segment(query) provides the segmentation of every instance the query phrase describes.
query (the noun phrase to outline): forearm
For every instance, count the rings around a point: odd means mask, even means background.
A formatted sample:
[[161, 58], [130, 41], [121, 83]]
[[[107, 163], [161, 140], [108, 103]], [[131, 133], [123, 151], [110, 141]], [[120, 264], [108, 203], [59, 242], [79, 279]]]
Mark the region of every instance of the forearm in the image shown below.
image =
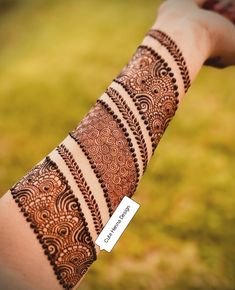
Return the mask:
[[[83, 120], [57, 148], [11, 189], [1, 201], [1, 234], [2, 246], [0, 250], [2, 267], [10, 273], [9, 277], [14, 277], [22, 289], [61, 289], [53, 274], [53, 269], [63, 288], [70, 289], [77, 285], [91, 264], [96, 260], [99, 249], [94, 242], [112, 213], [125, 195], [132, 197], [147, 165], [169, 122], [174, 115], [180, 101], [208, 56], [209, 44], [206, 33], [201, 27], [189, 23], [187, 29], [183, 26], [170, 27], [160, 18], [147, 35], [129, 63], [112, 83]], [[200, 47], [196, 47], [199, 32], [204, 34], [204, 40], [201, 39]], [[21, 213], [19, 213], [12, 197], [19, 206]], [[24, 276], [27, 282], [25, 286], [22, 281]], [[32, 229], [29, 228], [24, 219], [28, 221]], [[6, 281], [10, 286], [12, 281]], [[39, 243], [35, 240], [36, 235]]]

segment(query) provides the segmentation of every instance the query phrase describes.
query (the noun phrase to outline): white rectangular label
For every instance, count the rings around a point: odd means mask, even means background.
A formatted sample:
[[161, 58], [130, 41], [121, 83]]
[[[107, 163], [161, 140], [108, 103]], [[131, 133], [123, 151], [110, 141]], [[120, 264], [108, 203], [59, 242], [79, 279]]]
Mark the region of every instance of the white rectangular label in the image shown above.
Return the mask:
[[120, 203], [107, 223], [98, 237], [95, 242], [100, 248], [100, 250], [105, 250], [108, 252], [110, 252], [116, 243], [135, 214], [140, 206], [140, 205], [131, 199], [129, 197], [125, 196]]

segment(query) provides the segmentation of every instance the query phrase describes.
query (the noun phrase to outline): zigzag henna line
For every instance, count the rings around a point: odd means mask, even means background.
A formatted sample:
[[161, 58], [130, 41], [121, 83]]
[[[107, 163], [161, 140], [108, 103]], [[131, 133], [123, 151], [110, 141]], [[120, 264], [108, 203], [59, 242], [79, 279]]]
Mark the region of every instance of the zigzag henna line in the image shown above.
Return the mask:
[[77, 185], [81, 192], [91, 213], [95, 227], [97, 234], [99, 235], [103, 228], [103, 223], [101, 217], [101, 216], [98, 205], [90, 189], [85, 180], [80, 168], [74, 159], [70, 151], [66, 148], [64, 144], [61, 144], [61, 145], [56, 148], [58, 149], [56, 149], [65, 162], [69, 169], [77, 184]]
[[[170, 67], [160, 55], [151, 48], [147, 46], [141, 45], [138, 48], [132, 59], [124, 68], [119, 75], [114, 81], [115, 82], [121, 85], [133, 101], [148, 131], [152, 144], [152, 153], [154, 153], [158, 143], [172, 116], [167, 117], [164, 111], [165, 107], [163, 105], [159, 110], [155, 103], [154, 106], [149, 102], [161, 102], [165, 97], [165, 100], [170, 98], [169, 94], [174, 94], [175, 102], [174, 107], [175, 105], [174, 112], [177, 108], [179, 94], [175, 79]], [[144, 75], [142, 74], [140, 65], [142, 64], [137, 62], [142, 60], [146, 62], [146, 57], [151, 57], [155, 59], [151, 69], [149, 67], [145, 68]], [[141, 108], [141, 106], [151, 106], [151, 121], [149, 118], [149, 108]], [[135, 85], [138, 80], [138, 87], [144, 86], [142, 87], [144, 88], [136, 90]], [[160, 121], [161, 122], [153, 127], [153, 123]], [[141, 102], [141, 97], [149, 99]], [[160, 89], [154, 87], [154, 85], [160, 86]], [[166, 88], [170, 90], [169, 92], [165, 92]], [[158, 119], [153, 115], [158, 115]], [[150, 58], [151, 62], [154, 60]], [[142, 85], [143, 81], [145, 85]]]
[[66, 179], [56, 164], [47, 156], [41, 164], [35, 166], [25, 177], [11, 188], [12, 195], [16, 203], [17, 203], [30, 226], [33, 230], [52, 266], [56, 276], [63, 288], [69, 290], [75, 287], [75, 286], [86, 272], [91, 264], [97, 259], [96, 250], [89, 231], [85, 218], [78, 200], [74, 195]]
[[131, 196], [133, 195], [139, 181], [140, 173], [139, 165], [138, 160], [136, 157], [135, 149], [131, 141], [131, 139], [129, 136], [129, 134], [121, 121], [118, 117], [109, 106], [109, 105], [102, 100], [98, 99], [100, 100], [97, 100], [97, 103], [99, 103], [105, 108], [108, 113], [112, 115], [113, 119], [117, 122], [118, 126], [123, 132], [125, 136], [129, 146], [131, 155], [132, 155], [134, 163], [135, 163], [137, 179], [136, 184], [135, 190], [134, 188], [133, 193], [130, 193], [130, 197]]
[[158, 41], [164, 46], [165, 46], [169, 53], [172, 55], [178, 66], [184, 83], [185, 93], [187, 92], [191, 84], [191, 83], [188, 70], [186, 64], [185, 60], [180, 50], [176, 44], [167, 34], [160, 30], [151, 29], [146, 35], [150, 36]]
[[127, 122], [134, 135], [138, 145], [140, 149], [142, 161], [143, 163], [143, 171], [145, 171], [148, 161], [148, 155], [146, 143], [143, 136], [140, 125], [134, 114], [130, 109], [123, 98], [116, 90], [112, 88], [108, 88], [106, 91], [107, 95], [112, 99], [121, 113], [123, 117]]
[[74, 136], [73, 132], [70, 132], [69, 134], [71, 138], [73, 138], [80, 147], [84, 154], [88, 160], [91, 167], [98, 180], [104, 193], [104, 195], [108, 209], [110, 218], [112, 215], [114, 210], [113, 210], [110, 199], [108, 194], [108, 190], [104, 181], [100, 173], [95, 164], [95, 163], [88, 152], [85, 147], [81, 142], [77, 136]]

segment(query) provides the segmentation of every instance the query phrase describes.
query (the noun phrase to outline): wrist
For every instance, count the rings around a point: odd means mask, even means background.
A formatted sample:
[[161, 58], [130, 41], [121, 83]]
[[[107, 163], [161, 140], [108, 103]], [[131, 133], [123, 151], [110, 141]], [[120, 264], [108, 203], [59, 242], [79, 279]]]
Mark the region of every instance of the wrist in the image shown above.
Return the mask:
[[201, 67], [211, 54], [212, 48], [212, 43], [210, 33], [206, 26], [200, 21], [195, 17], [195, 19], [190, 14], [190, 20], [188, 17], [184, 17], [179, 20], [177, 20], [175, 25], [173, 26], [171, 21], [167, 21], [166, 19], [160, 19], [153, 24], [153, 29], [161, 30], [167, 34], [175, 43], [178, 47], [184, 57], [191, 81], [194, 80], [199, 71]]

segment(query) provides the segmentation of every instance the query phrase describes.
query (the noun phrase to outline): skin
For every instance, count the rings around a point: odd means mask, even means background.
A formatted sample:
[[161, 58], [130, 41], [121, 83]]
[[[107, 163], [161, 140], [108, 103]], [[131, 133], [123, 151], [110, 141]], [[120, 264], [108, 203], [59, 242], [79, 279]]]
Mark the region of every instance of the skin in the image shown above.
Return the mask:
[[[214, 10], [219, 13], [212, 12], [207, 10], [202, 10], [200, 7], [204, 2], [200, 0], [195, 1], [191, 0], [167, 0], [161, 7], [158, 12], [158, 16], [153, 28], [162, 30], [168, 34], [177, 44], [180, 48], [186, 61], [189, 71], [191, 80], [193, 80], [199, 72], [203, 64], [209, 59], [220, 59], [215, 63], [211, 65], [223, 67], [235, 64], [235, 28], [233, 24], [229, 19], [232, 12], [226, 14], [227, 18], [224, 17], [225, 12], [222, 13], [222, 6], [215, 6]], [[9, 191], [0, 199], [0, 219], [1, 223], [0, 228], [1, 245], [0, 250], [0, 289], [9, 290], [28, 290], [51, 289], [56, 290], [61, 288], [46, 257], [41, 250], [41, 246], [36, 239], [35, 235], [26, 222], [12, 198]], [[179, 98], [183, 99], [183, 92]]]

